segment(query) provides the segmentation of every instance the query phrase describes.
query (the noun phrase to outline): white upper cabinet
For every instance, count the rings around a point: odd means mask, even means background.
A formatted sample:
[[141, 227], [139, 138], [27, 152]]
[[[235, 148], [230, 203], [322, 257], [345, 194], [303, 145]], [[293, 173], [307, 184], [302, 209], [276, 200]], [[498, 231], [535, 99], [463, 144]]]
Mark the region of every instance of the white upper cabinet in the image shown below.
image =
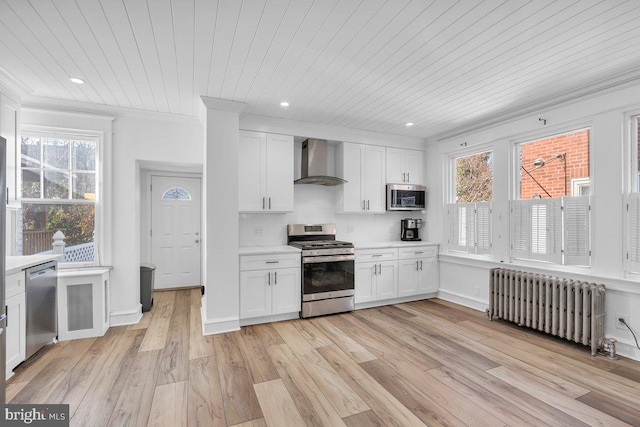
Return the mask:
[[342, 212], [385, 213], [385, 183], [384, 179], [385, 163], [385, 147], [351, 143], [340, 143], [337, 153], [336, 160], [337, 173], [348, 182], [342, 185]]
[[7, 141], [6, 160], [6, 177], [8, 193], [8, 207], [19, 207], [20, 203], [20, 180], [18, 163], [20, 145], [19, 134], [19, 104], [1, 93], [0, 95], [0, 136], [4, 137]]
[[270, 134], [248, 131], [239, 131], [239, 212], [286, 212], [293, 211], [294, 199], [293, 175], [294, 161], [293, 136]]
[[424, 151], [403, 149], [387, 147], [386, 152], [386, 183], [404, 183], [420, 185], [424, 185], [425, 181], [424, 176], [424, 169], [425, 155]]

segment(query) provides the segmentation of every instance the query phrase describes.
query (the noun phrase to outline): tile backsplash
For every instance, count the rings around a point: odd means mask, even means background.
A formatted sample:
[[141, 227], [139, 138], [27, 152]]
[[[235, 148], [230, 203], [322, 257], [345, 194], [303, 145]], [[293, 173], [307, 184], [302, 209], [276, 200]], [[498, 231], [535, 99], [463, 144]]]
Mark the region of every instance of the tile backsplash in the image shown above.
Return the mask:
[[[400, 241], [400, 220], [404, 218], [422, 218], [424, 223], [421, 231], [426, 231], [426, 216], [421, 211], [405, 212], [387, 212], [383, 214], [347, 214], [337, 213], [342, 190], [338, 187], [328, 187], [317, 185], [295, 185], [294, 190], [294, 211], [286, 214], [240, 214], [240, 246], [259, 246], [286, 245], [286, 224], [301, 223], [335, 223], [337, 228], [337, 239], [355, 242], [373, 242]], [[421, 238], [426, 241], [427, 237], [422, 233]]]

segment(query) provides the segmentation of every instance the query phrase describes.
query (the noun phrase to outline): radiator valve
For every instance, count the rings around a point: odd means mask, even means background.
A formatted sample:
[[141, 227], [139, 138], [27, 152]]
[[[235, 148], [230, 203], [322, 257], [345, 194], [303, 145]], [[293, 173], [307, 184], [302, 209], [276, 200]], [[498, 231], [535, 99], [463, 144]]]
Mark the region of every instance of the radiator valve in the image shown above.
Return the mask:
[[616, 347], [615, 345], [617, 341], [615, 338], [605, 338], [604, 340], [603, 347], [605, 352], [608, 352], [608, 358], [612, 360], [616, 360], [618, 359], [616, 355]]

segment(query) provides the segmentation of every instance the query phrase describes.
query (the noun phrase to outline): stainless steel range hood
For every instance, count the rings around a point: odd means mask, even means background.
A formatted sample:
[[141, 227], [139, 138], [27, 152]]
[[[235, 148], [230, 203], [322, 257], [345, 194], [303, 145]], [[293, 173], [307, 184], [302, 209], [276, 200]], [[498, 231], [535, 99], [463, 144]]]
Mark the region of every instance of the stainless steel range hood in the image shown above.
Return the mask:
[[348, 182], [343, 179], [327, 175], [327, 140], [311, 139], [304, 140], [302, 145], [301, 178], [294, 181], [294, 184], [312, 184], [328, 186], [340, 185]]

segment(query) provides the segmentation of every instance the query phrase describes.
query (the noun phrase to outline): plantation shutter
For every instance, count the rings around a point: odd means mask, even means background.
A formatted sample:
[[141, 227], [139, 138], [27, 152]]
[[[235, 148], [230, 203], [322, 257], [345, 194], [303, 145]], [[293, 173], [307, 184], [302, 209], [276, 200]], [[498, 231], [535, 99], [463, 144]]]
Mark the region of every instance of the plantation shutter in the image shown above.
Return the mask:
[[474, 253], [476, 244], [476, 226], [475, 203], [464, 204], [466, 216], [466, 239], [464, 243], [466, 244], [468, 254], [469, 253]]
[[562, 202], [564, 214], [564, 264], [569, 265], [590, 266], [590, 196], [581, 196], [579, 197], [564, 197]]
[[640, 273], [640, 193], [632, 193], [627, 195], [627, 243], [626, 241], [627, 249], [627, 270], [631, 272]]
[[531, 225], [530, 202], [526, 200], [515, 200], [511, 202], [511, 215], [512, 225], [511, 240], [512, 257], [526, 259], [530, 257], [531, 231]]
[[491, 254], [491, 202], [480, 202], [476, 204], [476, 245], [475, 249], [477, 254]]
[[[461, 204], [447, 204], [448, 238], [448, 244], [449, 250], [456, 251], [467, 251], [467, 247], [465, 242], [466, 226], [466, 211], [462, 209], [463, 205]], [[460, 244], [462, 240], [464, 244]]]
[[547, 209], [547, 235], [548, 247], [546, 260], [562, 265], [563, 218], [562, 215], [562, 198], [544, 199]]

